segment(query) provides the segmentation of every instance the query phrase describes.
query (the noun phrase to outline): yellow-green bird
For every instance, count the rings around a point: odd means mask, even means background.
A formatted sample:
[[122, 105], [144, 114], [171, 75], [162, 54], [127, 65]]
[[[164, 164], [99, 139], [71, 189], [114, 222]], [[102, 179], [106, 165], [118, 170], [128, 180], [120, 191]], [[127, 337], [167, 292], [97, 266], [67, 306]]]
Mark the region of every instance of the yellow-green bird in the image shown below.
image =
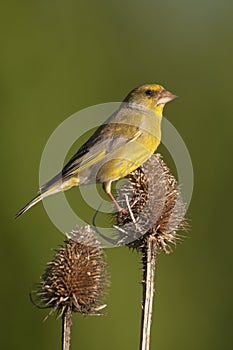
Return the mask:
[[48, 196], [83, 184], [98, 183], [102, 183], [104, 189], [116, 206], [120, 212], [121, 209], [111, 192], [111, 183], [126, 176], [145, 162], [155, 151], [160, 143], [161, 135], [161, 122], [163, 109], [165, 104], [177, 97], [177, 96], [166, 90], [161, 85], [155, 84], [146, 84], [136, 88], [129, 93], [117, 111], [114, 112], [95, 132], [89, 139], [76, 153], [64, 167], [61, 172], [40, 188], [40, 193], [16, 214], [16, 218], [21, 215], [38, 202]]

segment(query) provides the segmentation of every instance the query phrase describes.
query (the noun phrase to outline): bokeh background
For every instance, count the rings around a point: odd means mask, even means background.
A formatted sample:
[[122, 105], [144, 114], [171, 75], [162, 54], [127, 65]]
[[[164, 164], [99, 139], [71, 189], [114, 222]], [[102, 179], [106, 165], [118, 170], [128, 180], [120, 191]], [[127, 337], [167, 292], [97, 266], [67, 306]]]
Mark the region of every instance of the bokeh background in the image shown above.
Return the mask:
[[[156, 293], [152, 330], [151, 349], [193, 349], [229, 350], [232, 345], [232, 246], [233, 242], [231, 218], [232, 204], [232, 109], [233, 53], [232, 26], [233, 3], [229, 0], [206, 0], [186, 1], [182, 0], [146, 1], [67, 1], [19, 1], [11, 0], [1, 4], [0, 17], [1, 37], [0, 72], [1, 148], [1, 312], [1, 349], [60, 349], [61, 322], [52, 317], [42, 322], [48, 311], [34, 308], [28, 296], [53, 253], [52, 249], [62, 243], [64, 236], [53, 226], [41, 204], [15, 222], [14, 215], [37, 191], [39, 163], [44, 146], [51, 133], [66, 117], [85, 107], [104, 102], [119, 101], [134, 87], [146, 82], [159, 82], [178, 95], [179, 99], [166, 107], [165, 114], [182, 136], [191, 154], [194, 169], [195, 185], [192, 202], [188, 214], [192, 228], [183, 243], [169, 256], [160, 255], [158, 259]], [[140, 255], [125, 248], [114, 248], [106, 251], [111, 277], [111, 286], [107, 300], [108, 307], [106, 317], [83, 317], [75, 314], [72, 332], [72, 349], [137, 349], [139, 341], [141, 286], [141, 272]]]

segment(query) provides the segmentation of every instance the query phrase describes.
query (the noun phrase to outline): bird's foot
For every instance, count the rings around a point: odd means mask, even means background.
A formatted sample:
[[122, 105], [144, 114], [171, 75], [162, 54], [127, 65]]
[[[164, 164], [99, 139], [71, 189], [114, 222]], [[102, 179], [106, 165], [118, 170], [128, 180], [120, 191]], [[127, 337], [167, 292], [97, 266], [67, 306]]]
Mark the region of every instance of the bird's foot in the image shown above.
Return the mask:
[[119, 207], [118, 210], [118, 222], [121, 221], [123, 215], [125, 215], [129, 213], [129, 209], [127, 208], [123, 208]]
[[118, 221], [121, 221], [123, 215], [124, 215], [130, 214], [131, 220], [132, 218], [133, 223], [136, 223], [136, 220], [132, 211], [132, 207], [136, 204], [137, 200], [138, 199], [131, 200], [130, 203], [127, 195], [125, 195], [126, 203], [127, 204], [127, 208], [121, 208], [118, 212]]

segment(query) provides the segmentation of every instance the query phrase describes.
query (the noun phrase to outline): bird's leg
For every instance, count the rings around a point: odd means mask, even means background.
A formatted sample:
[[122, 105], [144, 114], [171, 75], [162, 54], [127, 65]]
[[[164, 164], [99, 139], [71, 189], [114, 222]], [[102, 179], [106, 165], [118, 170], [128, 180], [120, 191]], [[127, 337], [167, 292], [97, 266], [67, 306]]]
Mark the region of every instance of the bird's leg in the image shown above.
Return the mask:
[[109, 183], [104, 183], [103, 186], [106, 193], [112, 201], [114, 204], [118, 212], [118, 220], [120, 220], [122, 216], [122, 214], [124, 214], [128, 213], [128, 208], [122, 208], [118, 203], [113, 195], [112, 196], [111, 189], [111, 182], [107, 182]]
[[114, 204], [118, 212], [118, 221], [122, 220], [121, 219], [123, 214], [127, 214], [128, 212], [128, 208], [122, 208], [118, 203], [110, 191], [109, 194], [107, 191], [107, 194]]
[[109, 196], [109, 197], [113, 202], [118, 212], [118, 221], [120, 221], [122, 217], [123, 214], [127, 214], [128, 212], [128, 208], [122, 208], [118, 203], [114, 197], [111, 192], [106, 194]]
[[113, 202], [115, 206], [119, 213], [120, 212], [123, 210], [114, 197], [110, 191], [109, 193], [106, 194], [109, 196], [109, 197]]

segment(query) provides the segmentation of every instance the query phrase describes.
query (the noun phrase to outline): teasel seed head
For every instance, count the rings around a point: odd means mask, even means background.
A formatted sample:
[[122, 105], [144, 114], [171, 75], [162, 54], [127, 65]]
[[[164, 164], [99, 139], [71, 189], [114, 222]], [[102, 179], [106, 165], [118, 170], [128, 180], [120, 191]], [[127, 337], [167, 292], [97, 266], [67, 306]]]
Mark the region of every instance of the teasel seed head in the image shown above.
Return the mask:
[[168, 254], [172, 251], [171, 244], [175, 244], [183, 237], [176, 232], [187, 229], [187, 224], [184, 218], [185, 212], [185, 205], [181, 197], [180, 189], [176, 180], [165, 163], [162, 159], [159, 153], [153, 155], [140, 167], [128, 175], [128, 182], [123, 185], [118, 191], [118, 201], [123, 208], [127, 207], [126, 198], [128, 198], [131, 204], [131, 209], [135, 222], [132, 219], [132, 215], [128, 212], [122, 216], [118, 223], [119, 231], [124, 232], [121, 236], [120, 244], [126, 244], [131, 248], [139, 249], [144, 246], [148, 236], [152, 237], [156, 240], [158, 248]]
[[[108, 282], [108, 275], [106, 271], [106, 264], [103, 250], [97, 242], [94, 231], [88, 225], [72, 232], [72, 239], [65, 240], [65, 245], [57, 250], [52, 261], [48, 263], [43, 275], [38, 289], [36, 293], [37, 299], [43, 307], [48, 307], [62, 315], [69, 308], [74, 312], [78, 312], [84, 314], [95, 314], [107, 305], [102, 304]], [[77, 237], [77, 241], [73, 240]], [[82, 242], [80, 239], [82, 236]]]

